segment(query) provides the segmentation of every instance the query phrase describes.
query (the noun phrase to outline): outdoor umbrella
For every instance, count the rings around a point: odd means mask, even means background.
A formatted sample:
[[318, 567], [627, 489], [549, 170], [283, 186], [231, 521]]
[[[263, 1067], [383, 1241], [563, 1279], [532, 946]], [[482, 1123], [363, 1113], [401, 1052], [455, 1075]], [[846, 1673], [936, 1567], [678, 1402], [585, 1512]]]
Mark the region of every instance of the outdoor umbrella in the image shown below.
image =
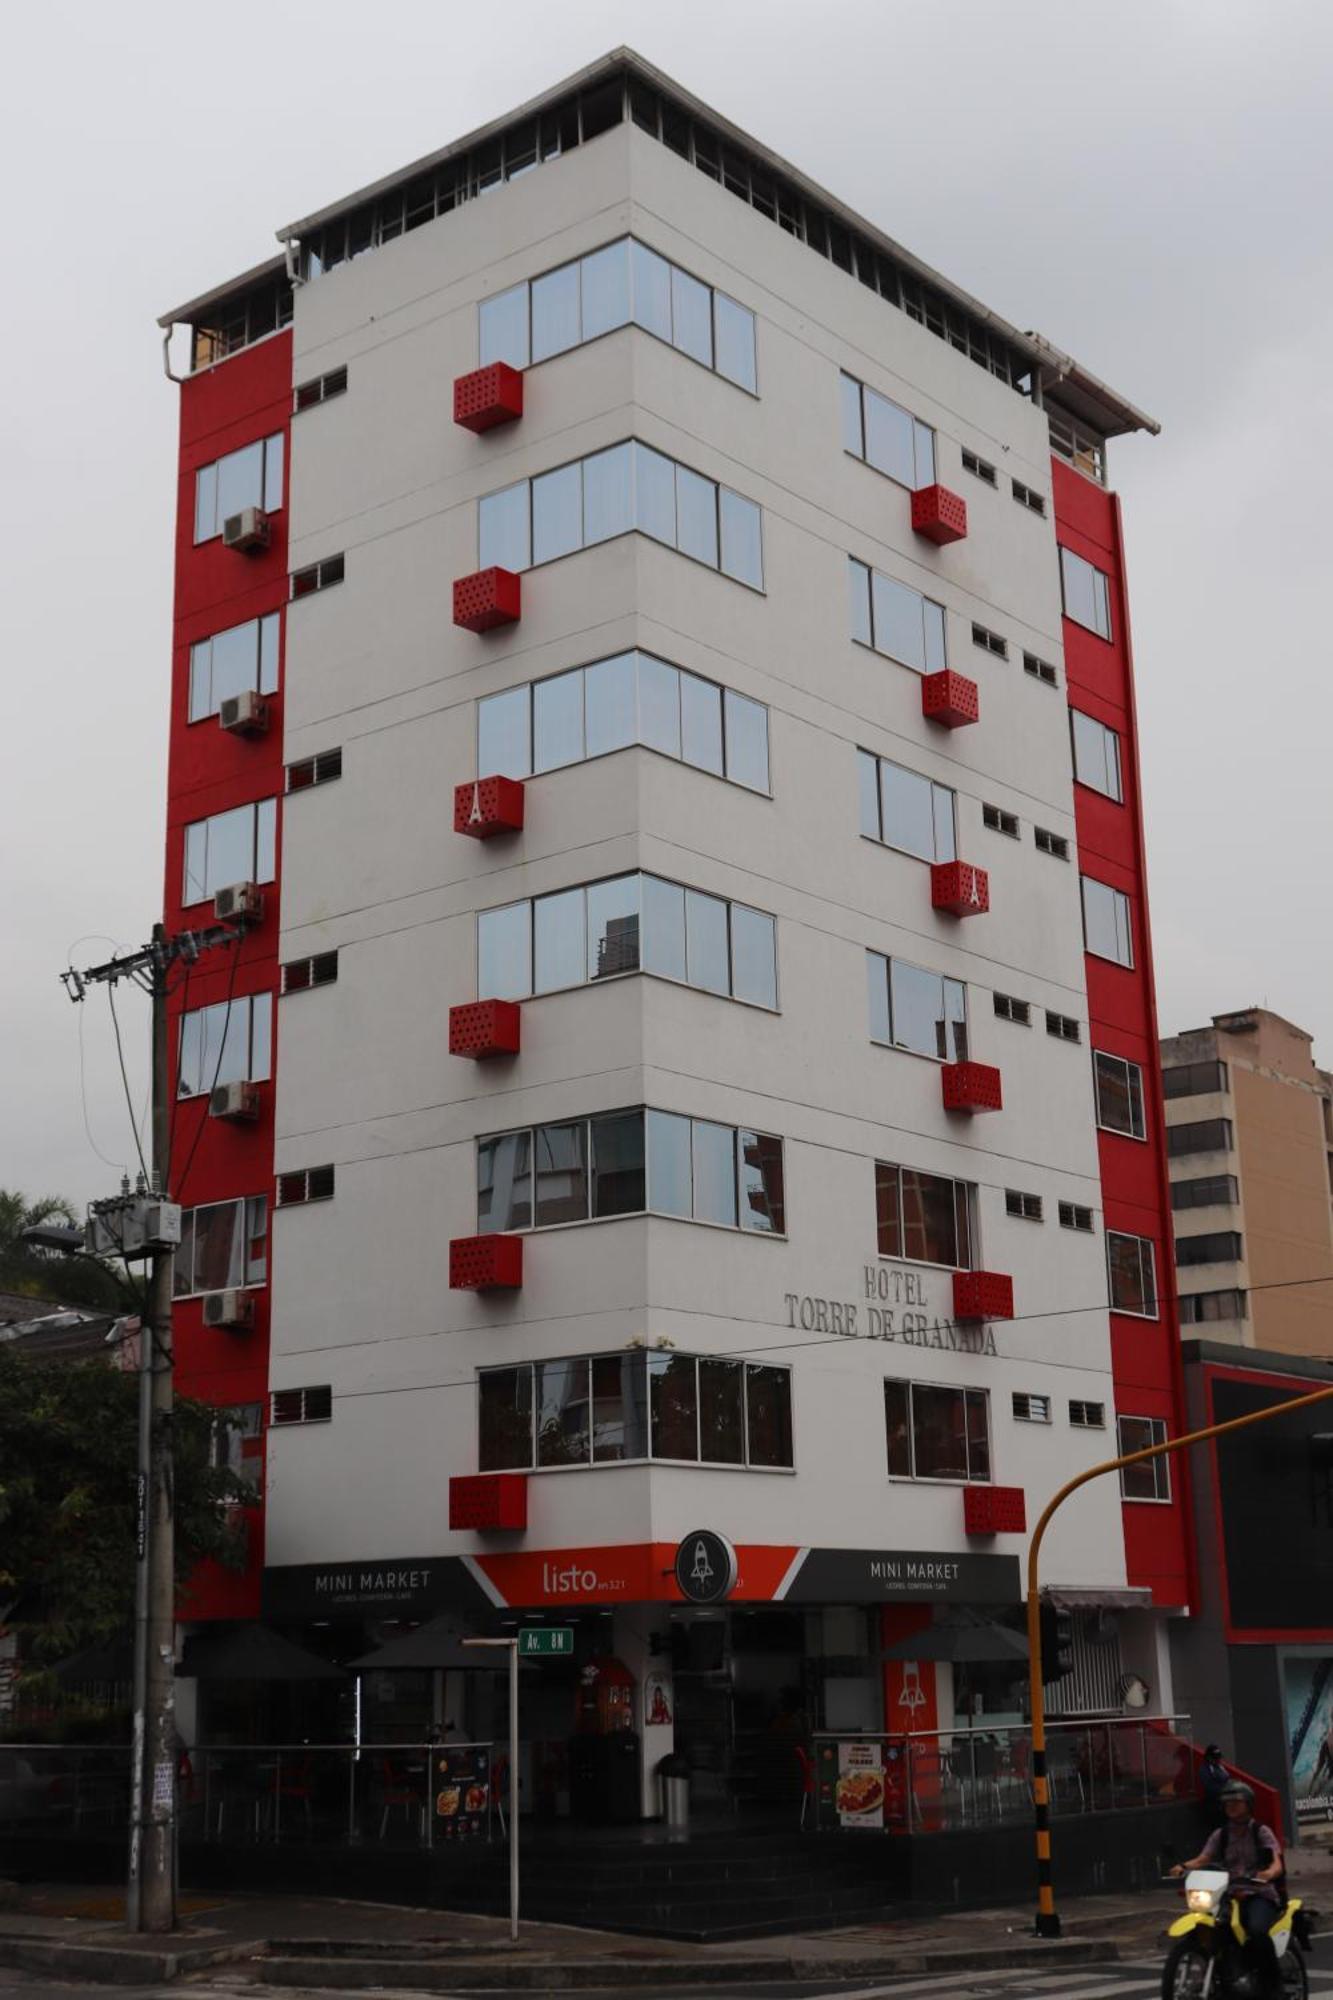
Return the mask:
[[944, 1660], [959, 1663], [1020, 1663], [1028, 1660], [1028, 1647], [1025, 1635], [1008, 1627], [979, 1621], [950, 1621], [935, 1624], [914, 1635], [893, 1642], [883, 1648], [883, 1658], [898, 1660]]
[[182, 1661], [177, 1671], [180, 1676], [210, 1680], [297, 1681], [344, 1680], [344, 1670], [263, 1626], [250, 1625], [193, 1635], [185, 1641]]
[[401, 1636], [350, 1662], [350, 1671], [357, 1673], [417, 1669], [434, 1669], [497, 1672], [504, 1663], [492, 1649], [462, 1647], [450, 1620], [437, 1619]]

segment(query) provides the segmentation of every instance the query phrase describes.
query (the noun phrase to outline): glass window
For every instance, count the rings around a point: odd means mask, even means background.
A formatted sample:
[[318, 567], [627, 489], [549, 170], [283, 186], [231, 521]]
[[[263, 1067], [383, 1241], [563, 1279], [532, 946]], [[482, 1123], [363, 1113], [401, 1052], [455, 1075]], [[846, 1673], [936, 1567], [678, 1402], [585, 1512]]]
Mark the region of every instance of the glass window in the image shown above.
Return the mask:
[[869, 647], [872, 643], [870, 569], [865, 565], [849, 557], [848, 578], [850, 622], [852, 639]]
[[762, 529], [761, 510], [755, 503], [723, 487], [720, 491], [721, 544], [721, 568], [725, 574], [757, 590], [763, 590]]
[[555, 560], [583, 546], [582, 464], [575, 462], [534, 478], [531, 483], [532, 529], [532, 560], [535, 565]]
[[891, 1021], [889, 1004], [888, 961], [882, 954], [867, 950], [866, 957], [870, 1028], [871, 1041], [886, 1043], [892, 1042]]
[[481, 911], [478, 916], [478, 999], [522, 1000], [532, 994], [532, 911], [530, 903], [526, 900], [500, 908]]
[[685, 936], [685, 892], [682, 886], [646, 874], [643, 879], [643, 970], [683, 982], [687, 975]]
[[879, 796], [879, 778], [878, 759], [869, 753], [858, 749], [857, 762], [860, 830], [863, 836], [878, 840], [882, 838]]
[[628, 239], [624, 239], [581, 259], [582, 305], [582, 339], [587, 341], [628, 323], [630, 316], [630, 264]]
[[698, 1422], [697, 1367], [695, 1356], [654, 1353], [648, 1355], [650, 1393], [652, 1456], [656, 1458], [697, 1462], [699, 1455]]
[[191, 723], [217, 714], [223, 702], [251, 689], [262, 694], [276, 692], [278, 671], [279, 613], [272, 613], [262, 619], [249, 621], [215, 634], [191, 647], [189, 717]]
[[482, 367], [502, 360], [520, 371], [529, 365], [529, 288], [525, 282], [481, 303], [479, 310], [479, 355]]
[[967, 1269], [971, 1266], [970, 1233], [971, 1187], [945, 1177], [876, 1162], [876, 1192], [878, 1245], [881, 1256]]
[[872, 390], [866, 388], [864, 395], [865, 456], [868, 463], [911, 489], [916, 487], [913, 421], [909, 413]]
[[915, 456], [915, 483], [918, 488], [935, 483], [935, 434], [931, 428], [914, 419], [913, 425]]
[[173, 1294], [178, 1297], [216, 1290], [262, 1284], [267, 1276], [267, 1202], [263, 1196], [221, 1203], [182, 1212], [182, 1237], [173, 1261]]
[[734, 1227], [737, 1221], [736, 1192], [735, 1132], [733, 1128], [695, 1119], [692, 1123], [692, 1161], [694, 1192], [694, 1216], [698, 1219]]
[[588, 1124], [582, 1119], [568, 1123], [538, 1126], [533, 1133], [536, 1195], [534, 1224], [539, 1227], [586, 1220], [589, 1214], [589, 1197], [586, 1152]]
[[538, 1467], [549, 1467], [588, 1464], [590, 1455], [589, 1361], [585, 1356], [573, 1359], [536, 1362], [533, 1367], [537, 1457]]
[[887, 1037], [896, 1047], [939, 1060], [966, 1061], [967, 1051], [965, 988], [960, 982], [895, 959], [889, 969], [891, 1034]]
[[1228, 1088], [1227, 1064], [1216, 1060], [1205, 1060], [1166, 1068], [1162, 1071], [1163, 1095], [1168, 1101], [1189, 1096], [1226, 1092]]
[[284, 442], [281, 432], [262, 440], [258, 440], [199, 469], [196, 476], [194, 540], [197, 544], [221, 534], [226, 519], [249, 506], [258, 506], [274, 513], [283, 505], [283, 474]]
[[581, 761], [584, 755], [584, 675], [581, 669], [537, 682], [533, 688], [533, 769], [536, 773]]
[[671, 460], [641, 444], [634, 443], [635, 480], [635, 519], [638, 530], [673, 547], [676, 543], [676, 468]]
[[716, 371], [751, 393], [757, 393], [757, 377], [754, 314], [720, 292], [714, 294]]
[[725, 901], [693, 890], [686, 890], [687, 979], [691, 985], [719, 993], [729, 993], [730, 987], [728, 936], [728, 908]]
[[691, 1134], [689, 1118], [652, 1110], [646, 1113], [648, 1157], [648, 1201], [651, 1209], [664, 1214], [689, 1217], [692, 1212]]
[[479, 1470], [485, 1472], [531, 1467], [533, 1460], [532, 1399], [532, 1368], [526, 1363], [520, 1367], [485, 1370], [479, 1375]]
[[648, 1455], [647, 1392], [646, 1356], [637, 1353], [594, 1356], [591, 1362], [592, 1419], [592, 1455], [594, 1463], [645, 1459]]
[[240, 1081], [265, 1081], [271, 1075], [271, 996], [266, 993], [187, 1011], [180, 1019], [177, 1095], [184, 1097], [203, 1095], [217, 1085]]
[[217, 463], [213, 462], [199, 469], [196, 475], [194, 538], [196, 544], [210, 538], [217, 533]]
[[701, 1460], [708, 1463], [742, 1465], [746, 1460], [743, 1364], [737, 1361], [699, 1357], [698, 1382], [700, 1453]]
[[839, 376], [841, 430], [843, 449], [859, 458], [865, 456], [861, 391], [860, 382], [844, 373]]
[[[627, 442], [583, 460], [583, 543], [588, 546], [630, 531], [635, 524], [632, 491], [633, 465], [632, 446]], [[534, 486], [534, 510], [536, 502], [536, 482]], [[534, 511], [534, 537], [536, 532]]]
[[497, 566], [519, 573], [530, 566], [531, 545], [529, 481], [523, 480], [505, 489], [482, 497], [479, 502], [479, 567], [483, 569]]
[[586, 733], [586, 755], [591, 758], [629, 746], [638, 740], [636, 695], [637, 673], [636, 654], [628, 652], [597, 663], [584, 670]]
[[646, 745], [677, 759], [682, 755], [680, 675], [676, 669], [650, 655], [640, 654], [638, 658], [638, 680], [640, 740]]
[[531, 351], [534, 364], [577, 345], [581, 337], [580, 292], [580, 266], [574, 261], [535, 280], [531, 283]]
[[590, 885], [587, 890], [587, 977], [590, 981], [638, 971], [640, 964], [640, 878], [637, 873]]
[[717, 489], [715, 483], [678, 464], [675, 469], [676, 485], [677, 545], [680, 552], [714, 568], [718, 567], [718, 522]]
[[1110, 1303], [1113, 1310], [1150, 1318], [1157, 1318], [1154, 1247], [1149, 1239], [1107, 1231], [1106, 1238], [1110, 1285]]
[[1145, 1126], [1141, 1067], [1124, 1059], [1098, 1051], [1094, 1053], [1094, 1077], [1097, 1123], [1103, 1129], [1142, 1139], [1145, 1135]]
[[228, 455], [217, 461], [217, 518], [212, 533], [220, 533], [225, 520], [247, 506], [264, 505], [264, 446], [261, 440]]
[[1214, 1175], [1173, 1182], [1171, 1186], [1172, 1207], [1176, 1209], [1235, 1205], [1238, 1200], [1238, 1181], [1233, 1175]]
[[768, 1008], [777, 1009], [775, 922], [772, 916], [734, 902], [731, 906], [732, 990], [734, 998]]
[[1077, 780], [1118, 802], [1123, 800], [1119, 736], [1116, 732], [1078, 710], [1070, 709], [1075, 775]]
[[531, 732], [532, 688], [526, 684], [481, 700], [478, 704], [478, 772], [480, 776], [500, 775], [521, 779], [528, 778], [532, 769]]
[[630, 1213], [640, 1213], [646, 1208], [644, 1113], [640, 1110], [594, 1117], [590, 1122], [592, 1163], [592, 1215], [597, 1218]]
[[1083, 876], [1082, 880], [1085, 944], [1088, 952], [1128, 967], [1134, 964], [1129, 900], [1124, 894], [1093, 878]]
[[682, 670], [678, 676], [681, 713], [681, 754], [684, 761], [719, 776], [724, 774], [721, 690], [717, 685]]
[[925, 671], [924, 601], [919, 593], [876, 571], [872, 576], [872, 599], [875, 648], [919, 672]]
[[583, 984], [586, 976], [585, 891], [579, 888], [536, 899], [533, 905], [534, 947], [534, 992], [539, 994]]
[[219, 889], [248, 881], [264, 884], [274, 879], [276, 801], [267, 799], [192, 823], [185, 829], [185, 871], [182, 898], [186, 906], [213, 898]]
[[673, 265], [671, 269], [671, 293], [673, 345], [710, 369], [713, 363], [711, 293], [709, 288]]
[[671, 308], [671, 267], [666, 260], [636, 241], [632, 241], [631, 248], [633, 299], [633, 317], [636, 324], [669, 343], [672, 337]]
[[787, 1368], [747, 1363], [745, 1372], [748, 1458], [752, 1467], [789, 1468], [794, 1465], [791, 1398], [791, 1373]]
[[770, 790], [767, 707], [729, 689], [724, 692], [726, 776], [732, 782], [765, 794]]
[[483, 1233], [523, 1230], [531, 1227], [531, 1131], [523, 1130], [480, 1141], [478, 1147], [478, 1232]]
[[[1163, 1456], [1120, 1469], [1120, 1482], [1122, 1497], [1133, 1500], [1170, 1501], [1169, 1455]], [[1167, 1441], [1167, 1425], [1164, 1419], [1128, 1416], [1119, 1416], [1117, 1422], [1119, 1456], [1150, 1449]]]
[[740, 1185], [740, 1219], [742, 1228], [780, 1235], [785, 1233], [785, 1186], [782, 1142], [779, 1137], [741, 1130], [737, 1135]]
[[1061, 547], [1060, 554], [1065, 616], [1109, 641], [1112, 636], [1109, 596], [1109, 581], [1106, 574], [1069, 549]]
[[1167, 1155], [1177, 1156], [1195, 1153], [1230, 1150], [1233, 1136], [1231, 1121], [1226, 1119], [1212, 1119], [1167, 1126]]
[[904, 767], [883, 760], [879, 763], [882, 839], [887, 844], [931, 862], [954, 859], [954, 794], [949, 790]]
[[886, 1380], [884, 1388], [888, 1469], [891, 1477], [988, 1483], [991, 1473], [987, 1395], [982, 1391]]

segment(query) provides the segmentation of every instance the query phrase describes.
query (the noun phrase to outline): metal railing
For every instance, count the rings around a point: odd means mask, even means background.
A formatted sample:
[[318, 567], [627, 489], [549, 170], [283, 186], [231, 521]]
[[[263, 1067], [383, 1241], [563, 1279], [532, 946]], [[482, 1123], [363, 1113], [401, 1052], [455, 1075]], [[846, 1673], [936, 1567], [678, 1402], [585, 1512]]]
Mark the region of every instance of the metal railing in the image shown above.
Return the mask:
[[[1031, 1821], [1031, 1732], [1028, 1728], [981, 1726], [899, 1734], [818, 1732], [814, 1739], [819, 1826], [878, 1825], [893, 1833], [935, 1833]], [[1067, 1720], [1048, 1725], [1047, 1769], [1053, 1817], [1115, 1812], [1197, 1799], [1197, 1751], [1188, 1738], [1188, 1716]], [[839, 1804], [838, 1777], [854, 1779], [842, 1796], [860, 1811]], [[852, 1763], [845, 1768], [839, 1745], [860, 1745]]]
[[[492, 1839], [506, 1804], [489, 1743], [195, 1746], [182, 1749], [177, 1774], [177, 1810], [181, 1841], [235, 1844], [306, 1842], [342, 1846], [367, 1844], [418, 1848], [480, 1844]], [[125, 1829], [129, 1808], [129, 1747], [0, 1744], [0, 1838], [61, 1832], [119, 1838]]]

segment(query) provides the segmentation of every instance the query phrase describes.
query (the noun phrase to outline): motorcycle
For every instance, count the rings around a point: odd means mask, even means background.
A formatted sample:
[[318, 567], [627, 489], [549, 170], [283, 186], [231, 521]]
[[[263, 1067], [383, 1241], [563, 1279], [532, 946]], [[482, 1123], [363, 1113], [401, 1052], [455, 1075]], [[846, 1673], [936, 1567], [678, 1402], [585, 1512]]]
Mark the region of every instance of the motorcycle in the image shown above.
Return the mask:
[[[1169, 1927], [1170, 1946], [1163, 1971], [1162, 2000], [1259, 2000], [1262, 1989], [1246, 1948], [1247, 1941], [1240, 1914], [1242, 1897], [1231, 1893], [1230, 1878], [1225, 1870], [1199, 1869], [1187, 1873], [1182, 1887], [1187, 1912]], [[1298, 1898], [1287, 1901], [1269, 1934], [1277, 1958], [1284, 2000], [1308, 2000], [1309, 1988], [1305, 1959], [1310, 1950], [1313, 1914]]]

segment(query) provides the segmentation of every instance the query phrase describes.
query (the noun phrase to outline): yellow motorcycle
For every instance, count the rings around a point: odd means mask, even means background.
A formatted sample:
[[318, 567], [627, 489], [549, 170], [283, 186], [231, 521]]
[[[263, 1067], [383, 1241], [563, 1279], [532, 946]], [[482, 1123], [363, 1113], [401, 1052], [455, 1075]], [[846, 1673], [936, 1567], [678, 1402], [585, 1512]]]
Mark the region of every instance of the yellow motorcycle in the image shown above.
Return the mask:
[[[1240, 1913], [1242, 1897], [1230, 1894], [1230, 1878], [1224, 1869], [1195, 1869], [1186, 1874], [1183, 1891], [1187, 1912], [1168, 1928], [1172, 1943], [1163, 1969], [1162, 2000], [1258, 2000], [1262, 1989], [1248, 1953]], [[1311, 1944], [1311, 1914], [1298, 1898], [1287, 1901], [1269, 1934], [1277, 1958], [1284, 2000], [1308, 2000], [1309, 1988], [1305, 1959]]]

